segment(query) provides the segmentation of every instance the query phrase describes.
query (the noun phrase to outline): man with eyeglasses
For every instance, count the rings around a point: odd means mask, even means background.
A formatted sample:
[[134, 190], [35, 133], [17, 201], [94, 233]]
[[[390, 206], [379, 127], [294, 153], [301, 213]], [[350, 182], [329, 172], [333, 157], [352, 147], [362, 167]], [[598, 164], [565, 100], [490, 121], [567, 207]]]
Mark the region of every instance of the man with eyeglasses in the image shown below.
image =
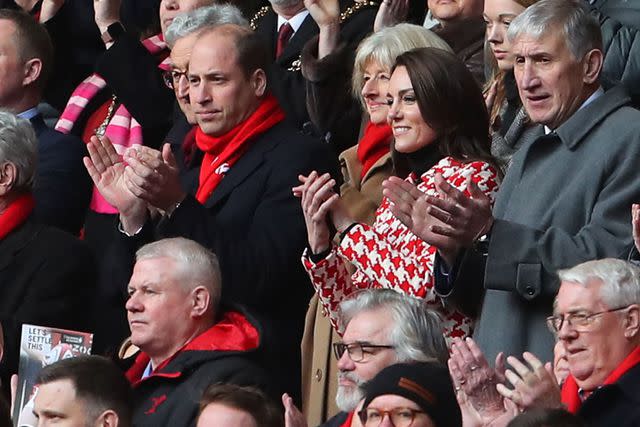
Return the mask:
[[507, 358], [512, 370], [507, 370], [507, 378], [513, 389], [498, 386], [499, 392], [522, 408], [564, 406], [571, 412], [583, 418], [588, 426], [640, 426], [640, 268], [630, 263], [615, 259], [604, 259], [584, 263], [558, 273], [561, 283], [554, 305], [554, 314], [547, 319], [549, 328], [564, 346], [570, 374], [560, 389], [550, 372], [550, 366], [543, 366], [541, 362], [530, 354], [524, 353], [528, 366], [513, 358]]
[[[338, 386], [336, 396], [336, 403], [341, 412], [322, 425], [322, 427], [350, 427], [358, 425], [357, 411], [365, 396], [361, 387], [366, 382], [372, 379], [385, 367], [402, 362], [423, 362], [436, 360], [444, 364], [448, 358], [448, 351], [442, 333], [442, 324], [437, 314], [425, 307], [423, 301], [386, 289], [371, 289], [356, 294], [353, 298], [347, 299], [340, 304], [340, 321], [343, 331], [342, 342], [334, 343], [334, 354], [337, 360], [338, 376]], [[290, 411], [297, 411], [291, 404], [285, 401], [285, 410]]]

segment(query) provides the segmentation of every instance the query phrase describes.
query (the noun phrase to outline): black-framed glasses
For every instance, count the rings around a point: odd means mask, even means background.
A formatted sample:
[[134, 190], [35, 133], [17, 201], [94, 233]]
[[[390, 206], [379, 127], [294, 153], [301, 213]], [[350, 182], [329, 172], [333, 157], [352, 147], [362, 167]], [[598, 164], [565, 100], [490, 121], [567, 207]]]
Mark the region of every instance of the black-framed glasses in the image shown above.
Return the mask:
[[377, 345], [365, 343], [356, 342], [352, 343], [333, 343], [334, 356], [339, 360], [346, 351], [347, 351], [349, 358], [354, 362], [360, 362], [373, 353], [371, 350], [382, 349], [392, 349], [396, 347], [389, 345]]
[[552, 333], [557, 333], [561, 330], [564, 323], [566, 321], [570, 327], [579, 332], [588, 331], [595, 320], [600, 316], [604, 314], [619, 311], [628, 308], [629, 306], [615, 308], [594, 313], [570, 313], [565, 315], [547, 316], [547, 326]]
[[173, 89], [179, 84], [181, 78], [183, 77], [187, 78], [187, 72], [178, 70], [167, 70], [162, 73], [163, 80], [165, 84], [168, 88]]
[[425, 413], [423, 412], [425, 411], [408, 408], [395, 408], [387, 411], [374, 408], [368, 408], [357, 412], [363, 426], [368, 427], [376, 427], [381, 424], [385, 416], [388, 416], [392, 424], [396, 427], [407, 427], [411, 426], [417, 414]]

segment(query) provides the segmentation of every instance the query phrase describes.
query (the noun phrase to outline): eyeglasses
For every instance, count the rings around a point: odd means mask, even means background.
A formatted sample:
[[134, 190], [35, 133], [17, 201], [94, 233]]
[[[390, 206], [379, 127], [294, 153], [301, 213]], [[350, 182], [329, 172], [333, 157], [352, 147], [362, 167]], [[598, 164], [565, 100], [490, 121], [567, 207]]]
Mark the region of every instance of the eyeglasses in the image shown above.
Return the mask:
[[162, 73], [163, 80], [165, 84], [168, 88], [173, 89], [179, 84], [181, 78], [183, 77], [187, 78], [187, 72], [178, 70], [167, 70]]
[[385, 416], [389, 416], [391, 423], [396, 427], [408, 427], [412, 425], [416, 414], [424, 413], [424, 411], [407, 408], [395, 408], [388, 411], [379, 410], [374, 408], [368, 408], [357, 412], [363, 426], [368, 427], [376, 427], [381, 424]]
[[339, 360], [346, 351], [347, 351], [349, 358], [354, 362], [362, 362], [367, 357], [373, 353], [370, 349], [391, 349], [395, 347], [391, 345], [376, 345], [356, 342], [351, 344], [341, 343], [334, 343], [333, 346], [335, 358]]
[[579, 332], [583, 332], [588, 331], [591, 326], [598, 316], [608, 313], [619, 311], [627, 308], [628, 306], [620, 307], [589, 314], [585, 313], [570, 313], [566, 315], [553, 316], [547, 317], [547, 326], [552, 333], [557, 333], [561, 330], [564, 323], [566, 321], [570, 327]]

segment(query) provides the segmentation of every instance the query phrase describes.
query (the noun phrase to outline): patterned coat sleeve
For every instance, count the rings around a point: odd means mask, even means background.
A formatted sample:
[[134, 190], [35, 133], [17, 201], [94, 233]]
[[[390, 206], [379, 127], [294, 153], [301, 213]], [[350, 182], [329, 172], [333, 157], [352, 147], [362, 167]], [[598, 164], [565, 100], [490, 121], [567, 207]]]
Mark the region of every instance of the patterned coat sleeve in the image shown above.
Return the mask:
[[[433, 265], [436, 249], [417, 237], [393, 216], [389, 208], [389, 200], [385, 199], [377, 212], [376, 220], [372, 226], [358, 224], [347, 233], [338, 247], [333, 248], [330, 255], [315, 265], [305, 256], [304, 261], [325, 309], [329, 311], [332, 321], [335, 326], [336, 310], [340, 301], [358, 288], [389, 288], [408, 295], [424, 299], [431, 308], [439, 312], [445, 320], [445, 333], [447, 337], [465, 336], [471, 333], [472, 320], [454, 310], [444, 306], [433, 290]], [[497, 172], [485, 162], [476, 162], [462, 164], [450, 158], [445, 158], [422, 176], [418, 188], [427, 194], [436, 195], [435, 180], [436, 173], [441, 173], [448, 182], [467, 193], [466, 184], [469, 177], [493, 200], [497, 186]], [[350, 278], [342, 259], [356, 266], [356, 271]]]
[[356, 289], [354, 286], [344, 261], [338, 254], [337, 248], [334, 246], [328, 256], [316, 263], [312, 261], [309, 255], [309, 248], [305, 249], [302, 259], [303, 264], [317, 293], [325, 311], [329, 315], [329, 319], [334, 328], [341, 333], [338, 316], [338, 306], [341, 301], [345, 299]]

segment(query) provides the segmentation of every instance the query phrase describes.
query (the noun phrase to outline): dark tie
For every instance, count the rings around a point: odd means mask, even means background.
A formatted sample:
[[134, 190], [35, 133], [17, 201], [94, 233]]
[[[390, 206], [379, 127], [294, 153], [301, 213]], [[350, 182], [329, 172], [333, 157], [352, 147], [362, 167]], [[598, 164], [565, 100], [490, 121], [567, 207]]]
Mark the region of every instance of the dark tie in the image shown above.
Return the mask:
[[291, 26], [287, 21], [280, 27], [278, 34], [277, 44], [276, 49], [276, 59], [280, 57], [284, 50], [288, 42], [293, 34], [293, 30]]

